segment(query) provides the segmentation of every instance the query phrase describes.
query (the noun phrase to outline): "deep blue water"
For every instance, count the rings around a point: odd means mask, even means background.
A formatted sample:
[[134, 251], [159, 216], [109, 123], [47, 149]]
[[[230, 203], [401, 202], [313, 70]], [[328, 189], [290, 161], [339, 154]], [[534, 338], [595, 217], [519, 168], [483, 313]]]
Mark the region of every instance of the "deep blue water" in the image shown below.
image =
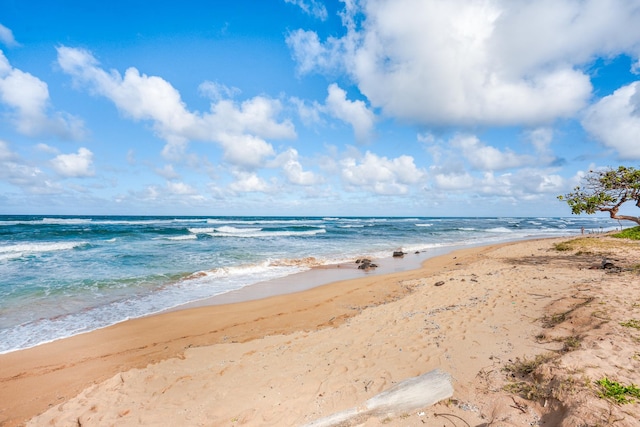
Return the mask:
[[491, 243], [526, 238], [579, 235], [583, 226], [588, 231], [607, 231], [620, 226], [616, 221], [599, 217], [541, 218], [407, 218], [227, 217], [0, 216], [0, 353], [28, 347], [213, 296], [269, 279], [286, 276], [319, 265], [352, 260], [357, 257], [387, 257], [393, 250], [426, 251], [441, 247]]

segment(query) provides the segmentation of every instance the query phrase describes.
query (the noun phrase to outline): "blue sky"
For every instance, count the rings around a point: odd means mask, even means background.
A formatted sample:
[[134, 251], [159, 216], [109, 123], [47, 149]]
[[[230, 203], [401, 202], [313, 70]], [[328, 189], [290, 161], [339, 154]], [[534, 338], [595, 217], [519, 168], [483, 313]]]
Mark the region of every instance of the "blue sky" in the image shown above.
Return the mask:
[[3, 0], [0, 4], [0, 214], [322, 215], [483, 216], [569, 216], [569, 208], [555, 198], [576, 186], [587, 171], [620, 165], [638, 166], [640, 150], [640, 3], [634, 0], [448, 0], [300, 0], [168, 1], [116, 0], [108, 2]]

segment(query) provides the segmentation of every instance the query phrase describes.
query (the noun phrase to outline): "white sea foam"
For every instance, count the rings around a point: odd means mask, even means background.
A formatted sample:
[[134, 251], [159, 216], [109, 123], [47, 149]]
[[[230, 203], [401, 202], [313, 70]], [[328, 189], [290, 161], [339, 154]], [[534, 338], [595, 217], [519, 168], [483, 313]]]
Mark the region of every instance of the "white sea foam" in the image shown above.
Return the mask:
[[192, 240], [196, 240], [198, 235], [192, 234], [188, 235], [172, 236], [165, 238], [168, 240], [177, 241]]
[[420, 227], [432, 227], [433, 225], [433, 223], [418, 223], [416, 224], [415, 225], [415, 226]]
[[267, 260], [260, 263], [248, 265], [222, 267], [209, 270], [196, 272], [185, 278], [185, 281], [197, 280], [201, 280], [204, 278], [212, 279], [213, 278], [224, 278], [247, 275], [259, 275], [265, 273], [269, 270], [270, 264]]
[[230, 234], [243, 234], [254, 233], [254, 234], [261, 231], [263, 229], [259, 228], [238, 228], [231, 226], [223, 226], [221, 227], [215, 228], [214, 230], [219, 233]]
[[274, 266], [269, 260], [251, 265], [226, 267], [195, 273], [181, 280], [163, 287], [151, 293], [134, 295], [106, 304], [89, 307], [83, 310], [64, 314], [51, 318], [41, 318], [2, 330], [3, 338], [0, 342], [0, 354], [31, 347], [111, 325], [130, 319], [159, 312], [191, 302], [208, 298], [238, 289], [257, 282], [286, 276], [309, 268], [298, 265], [282, 265]]
[[505, 227], [494, 227], [496, 228], [491, 228], [486, 230], [487, 232], [498, 233], [512, 233], [513, 231]]
[[202, 234], [212, 233], [216, 230], [214, 228], [210, 227], [202, 227], [200, 228], [188, 228], [188, 231], [191, 233], [197, 234], [201, 233]]
[[248, 232], [239, 232], [227, 233], [223, 232], [209, 233], [210, 236], [215, 237], [229, 237], [229, 236], [245, 238], [257, 238], [280, 237], [307, 236], [311, 236], [323, 233], [326, 233], [326, 229], [318, 228], [320, 229], [301, 231], [270, 231]]
[[4, 245], [0, 246], [0, 255], [25, 254], [30, 254], [44, 252], [61, 251], [68, 250], [83, 246], [88, 242], [80, 241], [75, 242], [66, 242], [44, 243], [32, 243], [8, 245]]
[[321, 224], [325, 221], [321, 219], [288, 218], [287, 218], [281, 219], [257, 219], [253, 220], [247, 219], [207, 219], [205, 223], [212, 224], [226, 224], [261, 225], [293, 225], [316, 224]]
[[20, 258], [23, 256], [23, 253], [21, 252], [5, 253], [1, 253], [0, 251], [0, 261], [2, 261]]
[[87, 224], [92, 222], [92, 219], [72, 218], [43, 218], [40, 223], [47, 224], [62, 224], [66, 225], [81, 224]]

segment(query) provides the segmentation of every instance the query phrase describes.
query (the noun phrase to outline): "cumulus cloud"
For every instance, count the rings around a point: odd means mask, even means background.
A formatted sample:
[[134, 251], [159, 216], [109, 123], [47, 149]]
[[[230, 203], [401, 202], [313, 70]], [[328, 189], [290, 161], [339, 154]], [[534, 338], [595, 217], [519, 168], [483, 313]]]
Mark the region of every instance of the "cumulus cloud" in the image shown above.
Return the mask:
[[[179, 93], [170, 83], [159, 77], [146, 75], [131, 67], [122, 75], [116, 70], [104, 71], [92, 54], [85, 50], [60, 46], [58, 50], [58, 63], [64, 71], [72, 76], [76, 84], [86, 86], [96, 94], [110, 99], [122, 113], [136, 120], [148, 120], [152, 122], [155, 132], [167, 142], [162, 154], [169, 159], [176, 159], [181, 157], [188, 142], [194, 140], [216, 142], [223, 148], [225, 159], [236, 166], [250, 169], [258, 167], [267, 157], [273, 155], [273, 148], [266, 138], [293, 138], [296, 134], [293, 126], [289, 120], [278, 121], [277, 117], [282, 109], [280, 101], [258, 96], [238, 104], [230, 100], [218, 100], [212, 103], [209, 112], [193, 112], [188, 110]], [[221, 95], [221, 87], [209, 84], [200, 89], [210, 94]]]
[[15, 40], [12, 30], [1, 24], [0, 25], [0, 43], [1, 43], [8, 47], [16, 47], [21, 45]]
[[50, 112], [50, 98], [47, 84], [31, 74], [12, 67], [3, 52], [0, 49], [0, 101], [11, 110], [10, 116], [18, 132], [29, 136], [46, 135], [56, 135], [63, 138], [79, 139], [84, 135], [83, 122], [78, 118], [63, 112]]
[[287, 3], [295, 5], [299, 7], [307, 14], [324, 21], [327, 19], [328, 15], [326, 8], [322, 2], [317, 0], [283, 0]]
[[589, 76], [581, 69], [597, 57], [612, 57], [624, 53], [640, 58], [640, 3], [623, 0], [600, 1], [546, 0], [532, 2], [521, 0], [452, 1], [422, 0], [364, 0], [360, 2], [345, 2], [344, 23], [347, 35], [322, 39], [313, 31], [297, 30], [290, 33], [287, 39], [300, 73], [319, 72], [335, 73], [338, 69], [349, 74], [372, 105], [390, 116], [430, 125], [530, 125], [546, 123], [558, 118], [573, 116], [588, 103], [592, 88]]
[[177, 204], [188, 206], [201, 206], [206, 200], [205, 196], [200, 195], [196, 189], [189, 185], [182, 182], [168, 181], [164, 186], [150, 185], [139, 191], [131, 191], [126, 195], [119, 196], [118, 201], [121, 203], [129, 200], [137, 202], [143, 201], [147, 204], [151, 203], [154, 206], [165, 206], [169, 205], [173, 206]]
[[475, 135], [464, 135], [458, 134], [449, 142], [453, 147], [458, 148], [463, 156], [475, 169], [486, 171], [496, 171], [520, 167], [524, 165], [532, 163], [535, 159], [531, 156], [523, 155], [519, 155], [508, 149], [502, 151], [494, 147], [483, 144]]
[[298, 115], [303, 123], [307, 126], [311, 126], [324, 123], [322, 116], [324, 110], [324, 106], [320, 105], [317, 101], [314, 101], [309, 105], [303, 100], [293, 96], [290, 100], [291, 104], [295, 107]]
[[640, 142], [638, 138], [640, 134], [640, 80], [620, 88], [610, 95], [603, 98], [587, 109], [582, 122], [583, 127], [595, 138], [607, 147], [614, 149], [618, 154], [619, 158], [627, 160], [640, 160]]
[[89, 150], [83, 147], [80, 147], [77, 153], [65, 154], [60, 154], [50, 161], [54, 170], [60, 175], [66, 177], [86, 177], [94, 175], [93, 166], [93, 153]]
[[268, 192], [270, 188], [266, 181], [253, 172], [239, 171], [234, 172], [235, 181], [229, 185], [230, 190], [241, 193], [258, 192]]
[[250, 169], [254, 169], [260, 167], [263, 163], [264, 159], [273, 156], [275, 152], [272, 146], [261, 138], [250, 135], [241, 135], [230, 134], [222, 136], [220, 141], [225, 148], [224, 158], [232, 164]]
[[299, 156], [297, 150], [291, 148], [281, 154], [274, 160], [274, 165], [281, 168], [288, 182], [295, 185], [308, 186], [321, 182], [321, 178], [312, 172], [310, 171], [304, 171], [303, 167], [299, 160]]
[[552, 149], [552, 144], [554, 136], [554, 132], [552, 128], [546, 127], [541, 127], [525, 131], [524, 136], [534, 148], [536, 153], [536, 164], [543, 165], [558, 166], [567, 163], [565, 159], [556, 156]]
[[537, 128], [531, 130], [527, 132], [527, 136], [531, 143], [535, 148], [538, 153], [543, 153], [548, 152], [551, 143], [553, 139], [553, 130], [550, 128]]
[[51, 154], [58, 154], [58, 149], [54, 147], [48, 145], [44, 143], [38, 143], [35, 147], [38, 151]]
[[474, 178], [466, 171], [440, 171], [431, 175], [436, 188], [447, 191], [468, 189], [474, 186]]
[[550, 148], [553, 138], [553, 130], [544, 127], [523, 131], [522, 142], [533, 147], [534, 154], [521, 154], [508, 148], [500, 149], [484, 143], [475, 135], [457, 133], [448, 139], [439, 139], [431, 134], [419, 134], [419, 140], [424, 142], [434, 161], [429, 170], [429, 188], [443, 199], [445, 194], [464, 196], [472, 188], [474, 198], [482, 198], [493, 203], [498, 201], [512, 203], [535, 201], [562, 193], [571, 183], [558, 174], [558, 161]]
[[173, 165], [169, 164], [168, 164], [161, 168], [156, 168], [155, 171], [157, 174], [163, 177], [168, 180], [180, 179], [180, 175], [174, 170]]
[[182, 182], [169, 181], [166, 185], [167, 190], [170, 194], [179, 195], [194, 195], [198, 194], [197, 190], [191, 186]]
[[372, 130], [374, 125], [375, 115], [366, 106], [364, 102], [360, 100], [352, 101], [348, 100], [346, 92], [335, 83], [328, 86], [328, 95], [326, 99], [326, 107], [330, 115], [349, 124], [353, 127], [355, 135], [357, 141], [362, 143], [368, 141], [371, 137]]
[[62, 191], [58, 184], [50, 180], [42, 170], [36, 166], [30, 164], [20, 157], [17, 153], [13, 152], [7, 142], [0, 140], [0, 181], [4, 181], [21, 189], [28, 193], [35, 194], [54, 194]]
[[286, 42], [292, 52], [292, 55], [297, 65], [297, 72], [301, 74], [324, 70], [331, 72], [341, 66], [342, 62], [345, 58], [344, 46], [345, 44], [344, 39], [330, 37], [324, 42], [322, 42], [316, 32], [299, 29], [292, 32], [286, 37]]
[[303, 123], [307, 126], [322, 125], [326, 124], [325, 116], [329, 116], [335, 118], [351, 126], [353, 129], [356, 141], [360, 143], [365, 143], [370, 141], [372, 137], [376, 118], [374, 113], [369, 109], [364, 101], [360, 100], [353, 101], [348, 99], [346, 91], [341, 88], [336, 84], [332, 82], [327, 89], [327, 95], [324, 104], [315, 101], [307, 102], [295, 97], [290, 98], [290, 102], [296, 110], [298, 115]]
[[496, 198], [507, 198], [513, 201], [526, 201], [547, 198], [551, 195], [557, 195], [566, 189], [569, 184], [568, 180], [557, 174], [553, 169], [545, 168], [523, 168], [512, 172], [496, 174], [492, 171], [487, 171], [477, 175], [473, 175], [467, 171], [454, 169], [450, 170], [436, 166], [430, 171], [433, 187], [436, 191], [450, 192], [454, 194], [465, 194], [467, 189], [474, 188], [474, 197]]
[[209, 98], [215, 101], [228, 98], [232, 98], [240, 94], [241, 90], [235, 87], [229, 87], [223, 84], [215, 82], [209, 81], [205, 81], [199, 85], [198, 89], [200, 94]]
[[414, 160], [411, 156], [403, 155], [393, 159], [382, 157], [367, 151], [362, 160], [351, 157], [341, 160], [342, 178], [347, 188], [351, 190], [362, 190], [384, 195], [394, 195], [407, 194], [411, 185], [415, 185], [424, 178], [425, 173], [415, 165]]
[[498, 175], [488, 172], [482, 178], [478, 180], [477, 187], [482, 194], [490, 196], [506, 196], [513, 197], [519, 200], [531, 200], [545, 198], [550, 194], [555, 195], [563, 191], [566, 186], [566, 180], [552, 170], [531, 168], [524, 168], [512, 173], [507, 173]]

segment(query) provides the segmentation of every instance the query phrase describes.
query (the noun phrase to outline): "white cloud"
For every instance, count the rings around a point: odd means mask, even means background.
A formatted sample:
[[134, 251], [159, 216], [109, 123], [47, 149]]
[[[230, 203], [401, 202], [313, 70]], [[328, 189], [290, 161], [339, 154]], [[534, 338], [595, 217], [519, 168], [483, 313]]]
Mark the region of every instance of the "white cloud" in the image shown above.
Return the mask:
[[640, 160], [640, 142], [638, 137], [640, 133], [640, 80], [620, 88], [610, 95], [603, 98], [587, 109], [582, 122], [583, 127], [592, 135], [606, 146], [617, 151], [619, 158], [629, 160]]
[[168, 180], [180, 179], [180, 175], [174, 170], [173, 165], [169, 164], [167, 164], [162, 168], [156, 168], [155, 171], [157, 174], [163, 177]]
[[322, 2], [318, 0], [283, 0], [287, 3], [293, 4], [299, 7], [307, 14], [315, 17], [323, 21], [327, 19], [328, 15], [326, 8]]
[[514, 201], [545, 199], [552, 195], [559, 194], [567, 189], [568, 181], [550, 169], [525, 168], [509, 173], [496, 174], [491, 171], [475, 176], [466, 171], [454, 170], [448, 171], [439, 167], [432, 167], [433, 184], [436, 190], [458, 194], [465, 194], [468, 189], [475, 188], [474, 197], [483, 197], [488, 200], [496, 197], [503, 198], [508, 198]]
[[55, 194], [63, 191], [58, 184], [48, 179], [45, 173], [38, 167], [31, 165], [10, 149], [9, 144], [4, 141], [0, 140], [0, 181], [4, 181], [19, 188], [28, 193], [35, 194]]
[[537, 128], [527, 132], [527, 136], [532, 144], [535, 148], [538, 153], [544, 153], [548, 152], [551, 143], [553, 139], [553, 130], [550, 128]]
[[473, 177], [467, 172], [445, 172], [444, 171], [433, 174], [434, 185], [439, 189], [448, 191], [453, 190], [461, 190], [473, 187], [474, 181]]
[[[264, 139], [269, 138], [293, 138], [296, 134], [290, 121], [276, 121], [282, 108], [279, 101], [258, 96], [238, 104], [229, 100], [220, 100], [211, 104], [210, 112], [192, 112], [188, 110], [179, 93], [171, 84], [159, 77], [142, 74], [135, 68], [126, 69], [124, 76], [114, 70], [108, 72], [99, 67], [97, 60], [87, 51], [63, 46], [58, 48], [58, 61], [62, 69], [73, 77], [77, 84], [86, 85], [95, 93], [111, 100], [119, 110], [135, 120], [151, 120], [157, 134], [167, 142], [162, 154], [168, 159], [180, 159], [188, 142], [194, 140], [216, 142], [223, 148], [225, 159], [234, 165], [247, 168], [256, 168], [269, 156], [273, 155], [273, 147]], [[215, 87], [207, 83], [203, 89], [211, 95], [212, 90], [217, 90], [216, 96], [221, 95], [219, 86]]]
[[[548, 165], [553, 165], [555, 157], [549, 147], [553, 138], [553, 130], [546, 128], [538, 128], [524, 132], [523, 136], [535, 149], [535, 155], [525, 155], [516, 153], [508, 149], [501, 150], [483, 143], [475, 135], [457, 134], [446, 140], [440, 140], [429, 134], [420, 136], [429, 146], [429, 151], [433, 152], [434, 162], [429, 170], [430, 181], [435, 191], [450, 192], [461, 195], [473, 188], [473, 197], [482, 197], [488, 200], [495, 198], [509, 198], [510, 203], [535, 200], [559, 194], [567, 188], [567, 181], [559, 175], [556, 168]], [[508, 169], [509, 172], [497, 173]]]
[[0, 49], [0, 101], [9, 107], [13, 112], [11, 116], [18, 132], [30, 136], [34, 136], [46, 134], [51, 134], [66, 138], [79, 139], [84, 135], [83, 122], [78, 118], [62, 112], [54, 112], [49, 115], [50, 105], [50, 98], [47, 84], [31, 74], [12, 67]]
[[234, 134], [221, 135], [220, 141], [225, 150], [224, 157], [231, 164], [249, 169], [254, 169], [263, 165], [265, 158], [273, 156], [275, 153], [271, 145], [262, 139], [252, 135]]
[[368, 141], [371, 137], [372, 130], [374, 126], [375, 115], [366, 107], [366, 104], [362, 100], [350, 101], [346, 98], [346, 92], [335, 83], [328, 86], [328, 95], [326, 99], [326, 108], [331, 115], [349, 124], [353, 127], [355, 135], [357, 141], [362, 143]]
[[39, 151], [42, 152], [52, 154], [58, 154], [58, 149], [54, 147], [48, 145], [44, 143], [38, 143], [35, 148]]
[[474, 168], [485, 171], [493, 171], [514, 168], [533, 163], [535, 159], [530, 156], [523, 155], [519, 155], [508, 149], [501, 151], [494, 147], [485, 145], [475, 136], [458, 134], [451, 140], [450, 144], [454, 147], [460, 149], [463, 156]]
[[286, 43], [292, 51], [293, 57], [297, 64], [297, 71], [301, 74], [324, 70], [332, 70], [340, 66], [345, 54], [344, 49], [344, 40], [330, 37], [323, 43], [315, 32], [302, 30], [292, 31], [286, 38]]
[[13, 159], [16, 155], [9, 148], [8, 144], [4, 141], [0, 140], [0, 160], [8, 160]]
[[547, 198], [549, 194], [556, 195], [560, 193], [565, 189], [566, 185], [565, 179], [549, 170], [545, 169], [525, 168], [513, 173], [509, 173], [496, 176], [492, 173], [487, 173], [478, 181], [477, 186], [480, 192], [489, 196], [497, 195], [514, 197], [520, 200], [526, 200]]
[[624, 53], [640, 58], [640, 5], [636, 2], [621, 0], [600, 1], [544, 0], [533, 2], [521, 0], [452, 1], [420, 0], [364, 0], [360, 2], [347, 2], [343, 21], [348, 33], [341, 38], [331, 38], [321, 41], [315, 32], [300, 30], [294, 31], [286, 38], [301, 73], [318, 71], [333, 73], [339, 68], [350, 75], [371, 104], [391, 116], [424, 124], [441, 125], [486, 125], [539, 124], [574, 115], [587, 104], [592, 90], [589, 77], [580, 69], [598, 57], [612, 57]]
[[170, 194], [179, 195], [197, 195], [197, 190], [191, 186], [182, 182], [169, 181], [166, 185], [167, 190]]
[[430, 132], [427, 132], [423, 133], [418, 133], [416, 137], [417, 140], [422, 143], [429, 145], [429, 144], [433, 144], [436, 140], [435, 136], [431, 133]]
[[321, 182], [321, 178], [310, 171], [304, 171], [302, 165], [299, 160], [299, 156], [297, 150], [291, 148], [280, 154], [274, 161], [274, 166], [282, 168], [282, 170], [289, 183], [304, 186], [309, 186]]
[[21, 45], [15, 40], [12, 30], [1, 24], [0, 25], [0, 43], [1, 43], [8, 47], [17, 47]]
[[67, 154], [60, 154], [50, 161], [54, 170], [59, 174], [66, 177], [86, 177], [94, 175], [93, 166], [93, 153], [89, 150], [83, 147], [80, 147], [77, 153]]
[[256, 174], [252, 172], [237, 171], [234, 174], [236, 180], [228, 186], [232, 191], [241, 193], [256, 192], [268, 192], [270, 188], [268, 184], [260, 177]]
[[228, 98], [232, 98], [240, 94], [241, 90], [235, 87], [229, 87], [223, 84], [215, 82], [209, 81], [205, 81], [199, 85], [198, 90], [201, 95], [209, 98], [215, 101]]
[[313, 101], [311, 105], [307, 105], [304, 101], [296, 97], [289, 98], [291, 103], [295, 108], [302, 122], [307, 126], [312, 126], [318, 124], [323, 124], [324, 120], [322, 119], [322, 115], [324, 111], [324, 106], [320, 105], [317, 101]]
[[416, 167], [411, 156], [403, 155], [393, 159], [378, 156], [367, 151], [364, 157], [360, 162], [355, 158], [350, 157], [341, 161], [342, 173], [342, 178], [348, 189], [363, 190], [384, 195], [391, 195], [408, 194], [410, 185], [418, 184], [424, 177], [424, 171]]

